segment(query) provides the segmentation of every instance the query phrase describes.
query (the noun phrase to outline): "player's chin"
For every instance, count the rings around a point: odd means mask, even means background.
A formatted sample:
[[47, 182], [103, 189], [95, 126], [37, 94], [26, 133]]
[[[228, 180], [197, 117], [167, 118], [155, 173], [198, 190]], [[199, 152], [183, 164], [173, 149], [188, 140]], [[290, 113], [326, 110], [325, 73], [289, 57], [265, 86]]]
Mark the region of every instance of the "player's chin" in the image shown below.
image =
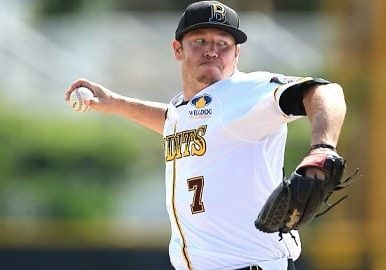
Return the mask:
[[197, 77], [197, 81], [201, 82], [202, 83], [213, 83], [220, 80], [224, 78], [224, 76], [220, 69], [218, 68], [210, 68], [206, 69], [203, 69]]
[[204, 84], [211, 84], [216, 82], [222, 79], [222, 77], [218, 76], [211, 76], [208, 74], [204, 74], [202, 75], [197, 77], [197, 81]]

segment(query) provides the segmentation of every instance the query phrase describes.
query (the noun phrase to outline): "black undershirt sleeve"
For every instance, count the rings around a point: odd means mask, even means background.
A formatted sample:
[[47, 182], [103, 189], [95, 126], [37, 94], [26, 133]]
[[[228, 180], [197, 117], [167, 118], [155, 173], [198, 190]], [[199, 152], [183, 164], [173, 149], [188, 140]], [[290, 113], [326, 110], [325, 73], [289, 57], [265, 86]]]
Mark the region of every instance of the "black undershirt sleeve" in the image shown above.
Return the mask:
[[329, 81], [322, 79], [317, 78], [298, 84], [294, 85], [285, 90], [281, 96], [279, 101], [279, 105], [283, 112], [287, 115], [307, 115], [302, 101], [304, 93], [313, 86], [318, 85], [327, 84], [331, 83]]

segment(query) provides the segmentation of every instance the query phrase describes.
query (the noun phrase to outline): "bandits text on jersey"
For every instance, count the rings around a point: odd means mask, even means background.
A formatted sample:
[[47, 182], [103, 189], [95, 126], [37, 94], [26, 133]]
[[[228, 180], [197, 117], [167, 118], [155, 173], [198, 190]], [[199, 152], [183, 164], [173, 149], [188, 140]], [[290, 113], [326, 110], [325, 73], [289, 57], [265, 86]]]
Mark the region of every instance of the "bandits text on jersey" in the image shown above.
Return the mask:
[[207, 129], [207, 125], [203, 125], [195, 129], [187, 130], [179, 132], [169, 135], [164, 138], [164, 142], [165, 158], [166, 162], [185, 157], [192, 156], [201, 156], [205, 154], [207, 145], [204, 136]]

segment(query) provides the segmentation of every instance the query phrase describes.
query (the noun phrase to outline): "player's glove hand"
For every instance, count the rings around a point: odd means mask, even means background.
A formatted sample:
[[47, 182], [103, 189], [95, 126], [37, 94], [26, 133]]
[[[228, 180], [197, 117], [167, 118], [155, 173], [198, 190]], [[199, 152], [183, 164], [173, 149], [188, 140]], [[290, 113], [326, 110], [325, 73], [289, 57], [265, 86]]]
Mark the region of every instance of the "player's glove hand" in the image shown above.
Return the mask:
[[[348, 186], [351, 182], [352, 177], [357, 174], [358, 170], [350, 177], [342, 181], [342, 178], [345, 167], [345, 160], [334, 151], [330, 151], [325, 153], [321, 152], [307, 155], [290, 177], [283, 180], [281, 184], [272, 192], [259, 214], [255, 222], [256, 228], [264, 232], [272, 233], [275, 232], [286, 233], [299, 228], [310, 222], [313, 218], [325, 213], [348, 196], [343, 197], [334, 204], [330, 204], [328, 200], [332, 193]], [[305, 173], [308, 168], [317, 168], [325, 173], [325, 179], [318, 179], [307, 177]], [[323, 203], [327, 204], [327, 209], [318, 213]]]

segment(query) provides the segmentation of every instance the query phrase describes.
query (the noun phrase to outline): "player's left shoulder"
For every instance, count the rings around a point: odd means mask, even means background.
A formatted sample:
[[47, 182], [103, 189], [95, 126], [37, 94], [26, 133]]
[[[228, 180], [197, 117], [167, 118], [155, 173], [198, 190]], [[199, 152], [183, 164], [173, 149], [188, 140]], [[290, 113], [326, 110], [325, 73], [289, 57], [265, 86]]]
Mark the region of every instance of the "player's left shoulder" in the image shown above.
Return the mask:
[[328, 84], [331, 82], [327, 80], [326, 80], [322, 78], [317, 78], [309, 76], [305, 77], [293, 76], [289, 76], [281, 74], [271, 74], [270, 82], [279, 86], [305, 84]]
[[256, 71], [247, 73], [239, 72], [234, 76], [233, 80], [236, 82], [240, 82], [251, 83], [255, 85], [262, 85], [260, 84], [270, 85], [274, 87], [278, 87], [300, 83], [306, 81], [313, 80], [313, 77], [306, 77], [290, 76], [276, 73], [272, 73], [267, 71]]
[[265, 71], [263, 71], [247, 72], [249, 73], [237, 71], [232, 77], [232, 80], [236, 82], [252, 82], [250, 83], [263, 82], [269, 80], [272, 76], [273, 74], [269, 72]]

